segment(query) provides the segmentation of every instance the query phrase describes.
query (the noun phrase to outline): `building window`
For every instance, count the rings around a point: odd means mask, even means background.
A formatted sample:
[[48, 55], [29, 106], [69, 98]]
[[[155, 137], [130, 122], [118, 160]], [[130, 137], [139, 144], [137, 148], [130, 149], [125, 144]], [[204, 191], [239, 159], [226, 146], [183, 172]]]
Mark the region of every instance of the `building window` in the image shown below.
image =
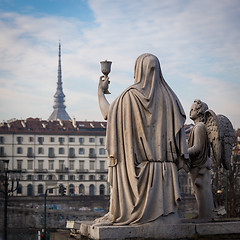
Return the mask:
[[32, 180], [32, 175], [27, 175], [27, 180], [30, 181]]
[[29, 157], [33, 157], [33, 148], [32, 147], [28, 147], [27, 152], [27, 156]]
[[55, 142], [55, 138], [54, 137], [50, 137], [50, 142]]
[[38, 180], [43, 180], [43, 175], [38, 175]]
[[92, 196], [96, 193], [93, 192], [95, 192], [95, 188], [93, 184], [92, 183], [89, 187], [89, 195]]
[[99, 194], [101, 195], [105, 195], [105, 187], [102, 183], [99, 188]]
[[49, 148], [48, 151], [48, 156], [50, 157], [54, 157], [55, 156], [54, 153], [54, 148]]
[[95, 180], [95, 175], [89, 175], [89, 180]]
[[47, 191], [49, 191], [49, 194], [53, 194], [53, 188], [51, 188]]
[[83, 184], [80, 184], [79, 187], [79, 194], [84, 195], [85, 193], [85, 188]]
[[44, 162], [43, 160], [38, 160], [38, 170], [43, 170], [43, 166]]
[[43, 186], [44, 185], [40, 184], [38, 186], [38, 194], [43, 194]]
[[105, 170], [105, 161], [100, 161], [100, 170]]
[[4, 137], [2, 135], [0, 138], [0, 144], [4, 144]]
[[64, 169], [64, 160], [59, 160], [59, 169], [62, 170]]
[[89, 150], [89, 154], [94, 154], [95, 153], [95, 149], [94, 148], [90, 148]]
[[20, 170], [22, 169], [22, 160], [17, 160], [17, 169]]
[[96, 157], [95, 150], [94, 148], [90, 148], [89, 151], [89, 157], [92, 158]]
[[75, 158], [75, 149], [73, 148], [69, 148], [69, 157], [73, 158], [74, 156]]
[[23, 138], [24, 137], [17, 137], [17, 142], [18, 144], [22, 144]]
[[59, 148], [59, 154], [64, 154], [65, 153], [65, 149], [63, 148]]
[[94, 161], [90, 161], [89, 164], [90, 164], [89, 168], [90, 170], [94, 170], [95, 168], [94, 164], [95, 166], [95, 162]]
[[105, 155], [105, 149], [104, 148], [100, 148], [99, 151], [100, 156], [101, 155]]
[[85, 176], [83, 175], [79, 175], [79, 180], [85, 180]]
[[69, 170], [74, 170], [74, 161], [69, 161]]
[[95, 138], [89, 138], [89, 143], [94, 143], [95, 142]]
[[4, 153], [4, 147], [0, 147], [0, 155], [2, 158], [5, 154]]
[[100, 180], [105, 180], [105, 175], [100, 175]]
[[79, 138], [79, 141], [80, 145], [84, 144], [84, 138]]
[[79, 168], [80, 170], [84, 170], [84, 160], [79, 160]]
[[79, 153], [80, 155], [85, 154], [85, 149], [83, 148], [79, 148]]
[[33, 137], [29, 137], [29, 142], [33, 142]]
[[19, 184], [17, 190], [17, 194], [22, 194], [22, 186], [23, 185]]
[[101, 138], [99, 139], [100, 145], [104, 145], [104, 138]]
[[48, 175], [48, 180], [53, 180], [53, 175]]
[[39, 147], [38, 150], [38, 154], [44, 154], [44, 149], [41, 147]]
[[27, 152], [28, 154], [32, 154], [33, 152], [33, 148], [32, 147], [28, 147]]
[[63, 137], [59, 137], [58, 139], [60, 144], [64, 144], [65, 140]]
[[54, 160], [49, 160], [49, 170], [54, 170]]
[[69, 138], [69, 142], [75, 142], [75, 138], [71, 137]]
[[69, 195], [74, 195], [75, 191], [75, 188], [73, 184], [70, 184], [69, 187]]
[[63, 175], [59, 175], [59, 180], [65, 180], [65, 176]]
[[73, 181], [74, 179], [75, 181], [75, 176], [73, 175], [69, 175], [69, 180]]
[[27, 187], [27, 196], [32, 196], [33, 194], [33, 187], [30, 183]]
[[44, 140], [44, 138], [42, 137], [38, 137], [38, 140], [39, 144], [43, 144]]
[[27, 165], [28, 170], [32, 170], [33, 168], [33, 160], [28, 160]]
[[23, 147], [18, 147], [17, 150], [17, 154], [22, 154], [23, 153], [22, 148]]

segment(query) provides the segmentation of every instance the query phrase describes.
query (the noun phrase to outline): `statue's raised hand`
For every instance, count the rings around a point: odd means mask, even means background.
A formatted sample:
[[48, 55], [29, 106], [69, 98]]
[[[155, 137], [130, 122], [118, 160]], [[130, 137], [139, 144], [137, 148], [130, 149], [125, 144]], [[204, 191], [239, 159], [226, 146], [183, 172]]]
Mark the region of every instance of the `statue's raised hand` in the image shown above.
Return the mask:
[[111, 94], [108, 90], [110, 82], [109, 79], [109, 77], [103, 76], [101, 76], [99, 82], [99, 87], [98, 85], [99, 90], [100, 90], [105, 94]]

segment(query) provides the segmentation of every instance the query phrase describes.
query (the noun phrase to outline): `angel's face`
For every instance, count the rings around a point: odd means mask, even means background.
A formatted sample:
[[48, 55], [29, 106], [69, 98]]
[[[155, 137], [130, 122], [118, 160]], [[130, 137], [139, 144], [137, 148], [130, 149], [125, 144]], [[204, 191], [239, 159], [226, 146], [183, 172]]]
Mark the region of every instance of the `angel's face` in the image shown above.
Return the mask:
[[190, 117], [193, 121], [196, 120], [198, 116], [197, 105], [196, 103], [193, 103], [190, 110]]

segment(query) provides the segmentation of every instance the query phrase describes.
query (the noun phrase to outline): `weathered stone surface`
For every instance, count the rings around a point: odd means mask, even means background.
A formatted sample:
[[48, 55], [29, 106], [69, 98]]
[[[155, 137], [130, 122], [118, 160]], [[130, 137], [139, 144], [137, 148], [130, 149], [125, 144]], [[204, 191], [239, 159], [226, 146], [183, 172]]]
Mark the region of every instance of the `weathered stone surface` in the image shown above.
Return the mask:
[[226, 234], [233, 234], [240, 233], [240, 221], [235, 221], [237, 222], [220, 222], [208, 223], [196, 224], [196, 231], [198, 234], [205, 235]]
[[80, 223], [80, 229], [79, 227], [81, 235], [84, 236], [89, 236], [90, 228], [93, 222], [83, 222], [85, 223]]
[[[146, 224], [131, 226], [99, 226], [90, 225], [86, 224], [82, 224], [80, 228], [81, 235], [88, 237], [92, 239], [109, 239], [107, 240], [116, 239], [142, 238], [146, 239], [150, 238], [159, 239], [163, 238], [168, 239], [187, 238], [185, 237], [193, 236], [195, 232], [195, 226], [192, 224], [174, 224], [176, 225], [169, 224], [155, 225], [150, 223]], [[88, 233], [86, 235], [86, 229], [88, 229]]]
[[78, 222], [81, 224], [80, 229], [77, 229], [81, 235], [90, 239], [103, 240], [110, 240], [133, 239], [175, 239], [194, 238], [197, 234], [203, 236], [212, 236], [225, 235], [240, 234], [240, 221], [223, 222], [199, 223], [190, 223], [168, 224], [161, 224], [159, 225], [150, 223], [146, 224], [139, 225], [117, 226], [94, 226], [92, 222], [88, 222]]
[[67, 221], [67, 223], [66, 228], [75, 229], [80, 229], [81, 224], [79, 223], [81, 222], [73, 221]]

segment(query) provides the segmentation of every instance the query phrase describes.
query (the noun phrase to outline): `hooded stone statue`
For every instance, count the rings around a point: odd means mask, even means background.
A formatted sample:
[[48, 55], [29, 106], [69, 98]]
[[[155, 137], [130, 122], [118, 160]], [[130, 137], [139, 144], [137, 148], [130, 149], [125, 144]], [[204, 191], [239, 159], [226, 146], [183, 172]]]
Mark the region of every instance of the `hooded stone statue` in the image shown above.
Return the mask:
[[111, 186], [110, 207], [107, 215], [108, 221], [115, 225], [138, 224], [151, 222], [161, 217], [177, 212], [178, 204], [178, 200], [180, 200], [180, 192], [178, 180], [178, 170], [185, 165], [185, 161], [188, 157], [185, 133], [184, 129], [185, 115], [184, 111], [177, 97], [165, 81], [162, 75], [159, 61], [154, 55], [148, 54], [143, 54], [137, 58], [135, 65], [134, 84], [129, 87], [109, 106], [103, 92], [107, 85], [101, 79], [99, 86], [99, 103], [103, 116], [108, 120], [107, 133], [106, 148], [108, 152], [109, 166], [108, 180]]

